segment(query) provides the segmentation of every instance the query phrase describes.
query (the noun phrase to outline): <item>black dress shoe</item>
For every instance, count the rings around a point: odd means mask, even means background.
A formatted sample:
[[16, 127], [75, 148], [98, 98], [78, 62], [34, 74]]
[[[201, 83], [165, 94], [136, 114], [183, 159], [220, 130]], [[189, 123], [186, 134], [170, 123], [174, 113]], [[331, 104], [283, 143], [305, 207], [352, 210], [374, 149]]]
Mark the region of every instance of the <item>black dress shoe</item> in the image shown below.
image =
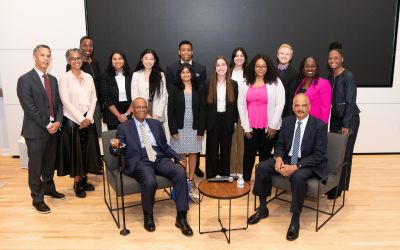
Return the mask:
[[39, 212], [44, 214], [49, 213], [51, 212], [49, 207], [42, 201], [36, 202], [34, 200], [32, 204], [35, 209]]
[[290, 241], [296, 240], [298, 238], [299, 234], [300, 225], [299, 224], [295, 225], [294, 224], [290, 224], [290, 225], [287, 232], [286, 239]]
[[86, 193], [84, 188], [83, 187], [82, 182], [82, 178], [81, 180], [75, 183], [74, 186], [75, 195], [79, 198], [84, 198], [86, 197]]
[[86, 177], [82, 177], [82, 187], [83, 187], [85, 191], [94, 191], [95, 189], [94, 185], [90, 183], [88, 183], [88, 178]]
[[176, 227], [181, 229], [182, 234], [186, 236], [192, 236], [193, 234], [193, 232], [191, 228], [187, 222], [186, 218], [179, 218], [178, 220], [177, 218], [175, 225]]
[[262, 212], [261, 211], [260, 209], [257, 210], [255, 214], [254, 214], [248, 218], [248, 224], [254, 224], [258, 223], [261, 219], [266, 218], [269, 216], [269, 211], [267, 207], [266, 210]]
[[203, 171], [199, 168], [195, 168], [195, 175], [198, 177], [204, 177], [204, 175]]
[[46, 196], [50, 196], [52, 198], [56, 199], [63, 200], [65, 199], [65, 195], [56, 191], [52, 191], [54, 192], [50, 192], [43, 194]]
[[144, 215], [144, 227], [147, 231], [152, 232], [156, 231], [155, 230], [155, 224], [153, 218], [153, 216], [151, 215]]

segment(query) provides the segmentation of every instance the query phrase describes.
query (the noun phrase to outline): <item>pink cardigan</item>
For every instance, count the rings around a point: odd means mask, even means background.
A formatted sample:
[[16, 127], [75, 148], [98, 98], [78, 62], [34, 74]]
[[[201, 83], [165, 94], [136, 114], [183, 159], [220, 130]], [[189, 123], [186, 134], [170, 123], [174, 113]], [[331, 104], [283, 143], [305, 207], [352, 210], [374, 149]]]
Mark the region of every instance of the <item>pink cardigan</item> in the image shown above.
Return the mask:
[[[332, 93], [330, 84], [328, 80], [320, 77], [317, 84], [311, 84], [308, 88], [305, 93], [309, 97], [311, 106], [310, 113], [311, 115], [323, 121], [328, 124], [330, 113], [331, 101], [331, 97]], [[305, 81], [304, 78], [294, 94], [297, 94], [300, 89], [303, 85]]]

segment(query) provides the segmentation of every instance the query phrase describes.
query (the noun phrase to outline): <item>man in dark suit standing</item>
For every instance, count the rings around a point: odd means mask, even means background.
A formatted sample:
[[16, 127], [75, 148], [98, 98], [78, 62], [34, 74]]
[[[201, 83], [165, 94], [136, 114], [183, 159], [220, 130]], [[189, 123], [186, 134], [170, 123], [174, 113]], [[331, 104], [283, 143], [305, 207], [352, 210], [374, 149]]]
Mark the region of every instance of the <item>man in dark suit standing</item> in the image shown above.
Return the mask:
[[63, 107], [59, 96], [57, 78], [45, 72], [50, 64], [51, 54], [51, 49], [46, 45], [37, 45], [33, 51], [33, 58], [35, 62], [35, 67], [30, 71], [19, 78], [17, 84], [17, 94], [24, 113], [22, 134], [25, 139], [27, 147], [29, 160], [28, 165], [28, 181], [33, 201], [33, 206], [38, 212], [45, 213], [49, 213], [50, 209], [44, 202], [44, 195], [57, 199], [65, 199], [64, 195], [56, 191], [55, 185], [53, 180], [57, 150], [59, 142], [58, 137], [58, 133], [63, 117]]
[[293, 110], [296, 116], [291, 116], [284, 118], [279, 137], [274, 149], [275, 153], [275, 158], [261, 162], [256, 170], [256, 175], [253, 189], [253, 193], [259, 197], [260, 201], [260, 205], [255, 214], [248, 219], [249, 224], [256, 224], [262, 219], [269, 216], [269, 212], [266, 206], [266, 198], [271, 195], [272, 183], [271, 175], [281, 175], [289, 177], [291, 183], [292, 197], [291, 209], [292, 215], [291, 222], [286, 236], [287, 240], [295, 240], [298, 236], [300, 227], [299, 220], [305, 197], [307, 190], [307, 180], [313, 177], [325, 178], [328, 173], [326, 166], [327, 132], [327, 126], [324, 122], [309, 115], [310, 105], [308, 97], [304, 94], [297, 94], [293, 100]]
[[[178, 53], [180, 58], [181, 59], [167, 66], [166, 73], [166, 85], [168, 92], [174, 85], [176, 81], [177, 73], [179, 68], [182, 63], [189, 63], [192, 67], [196, 75], [197, 81], [198, 79], [199, 84], [206, 84], [207, 78], [206, 67], [201, 64], [193, 61], [193, 46], [191, 42], [186, 40], [184, 40], [179, 43], [179, 48]], [[197, 177], [203, 177], [204, 173], [202, 171], [199, 167], [200, 152], [197, 155], [197, 159], [195, 173]]]
[[167, 177], [172, 180], [176, 194], [176, 204], [177, 214], [175, 226], [181, 229], [182, 234], [189, 236], [194, 234], [187, 222], [188, 198], [188, 189], [186, 177], [186, 171], [173, 163], [171, 158], [181, 161], [181, 157], [168, 145], [162, 124], [158, 120], [152, 119], [146, 119], [148, 106], [146, 100], [142, 98], [136, 98], [133, 102], [133, 119], [127, 121], [119, 125], [117, 129], [117, 138], [111, 139], [111, 149], [126, 145], [123, 150], [125, 161], [124, 174], [135, 178], [141, 185], [142, 190], [141, 195], [144, 218], [144, 228], [149, 232], [155, 231], [155, 226], [153, 218], [153, 209], [154, 197], [157, 187], [156, 174]]

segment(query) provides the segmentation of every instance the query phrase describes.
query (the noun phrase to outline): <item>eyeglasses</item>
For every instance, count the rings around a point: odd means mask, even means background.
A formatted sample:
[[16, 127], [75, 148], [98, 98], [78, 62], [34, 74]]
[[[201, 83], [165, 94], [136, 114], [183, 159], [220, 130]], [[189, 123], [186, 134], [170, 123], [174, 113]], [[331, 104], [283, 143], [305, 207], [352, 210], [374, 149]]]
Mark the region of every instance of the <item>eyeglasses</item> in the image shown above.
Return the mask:
[[134, 108], [138, 110], [142, 110], [140, 109], [145, 110], [146, 110], [149, 108], [146, 106], [135, 106]]
[[69, 61], [76, 62], [78, 61], [78, 62], [82, 61], [82, 57], [78, 57], [76, 58], [73, 57], [69, 58]]
[[255, 68], [260, 69], [267, 69], [267, 65], [256, 65]]

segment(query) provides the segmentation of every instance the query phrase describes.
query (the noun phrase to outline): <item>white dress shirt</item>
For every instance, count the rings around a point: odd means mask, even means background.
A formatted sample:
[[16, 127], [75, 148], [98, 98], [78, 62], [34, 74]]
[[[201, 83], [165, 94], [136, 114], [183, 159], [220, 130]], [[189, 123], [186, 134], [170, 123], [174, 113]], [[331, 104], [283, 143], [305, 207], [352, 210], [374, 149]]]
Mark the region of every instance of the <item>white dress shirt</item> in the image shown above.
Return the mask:
[[155, 138], [149, 127], [149, 126], [145, 119], [142, 124], [140, 121], [138, 121], [134, 116], [134, 119], [138, 133], [140, 140], [141, 147], [143, 148], [145, 147], [143, 139], [141, 135], [141, 125], [143, 125], [152, 146], [157, 146]]
[[226, 84], [220, 84], [218, 81], [217, 86], [217, 112], [225, 112], [226, 110]]
[[[301, 149], [302, 141], [306, 125], [307, 125], [308, 120], [309, 116], [307, 116], [307, 117], [302, 120], [301, 120], [300, 131], [301, 132], [300, 139], [300, 146], [298, 154], [298, 158], [301, 158]], [[296, 119], [296, 122], [293, 135], [292, 144], [290, 151], [288, 155], [291, 156], [292, 156], [293, 151], [293, 147], [295, 136], [296, 130], [298, 125], [298, 121], [300, 121], [300, 120]]]
[[122, 72], [116, 72], [115, 80], [116, 80], [119, 92], [119, 102], [127, 101], [128, 100], [127, 98], [125, 86], [125, 77]]

